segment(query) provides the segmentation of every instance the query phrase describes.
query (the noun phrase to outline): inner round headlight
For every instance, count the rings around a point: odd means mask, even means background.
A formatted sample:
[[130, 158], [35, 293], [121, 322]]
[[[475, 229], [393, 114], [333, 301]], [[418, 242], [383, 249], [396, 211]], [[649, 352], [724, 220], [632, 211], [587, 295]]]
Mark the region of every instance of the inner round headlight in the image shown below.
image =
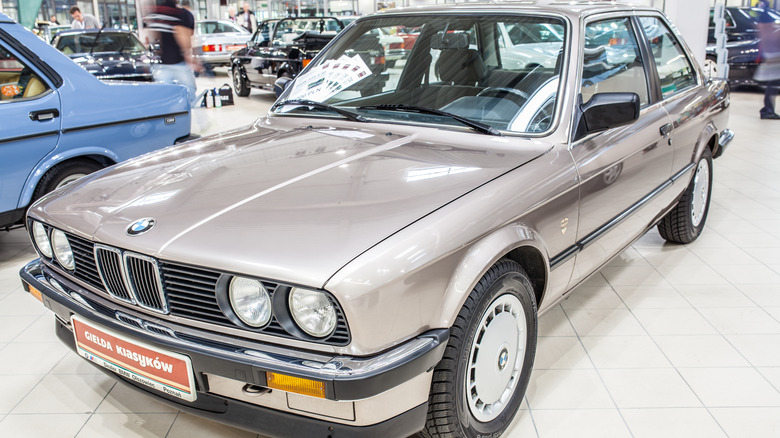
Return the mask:
[[64, 232], [55, 229], [52, 233], [51, 241], [54, 253], [61, 266], [69, 270], [75, 270], [75, 263], [73, 253], [67, 237]]
[[316, 291], [293, 288], [289, 295], [289, 307], [294, 320], [301, 329], [313, 337], [324, 337], [332, 333], [337, 324], [337, 315], [333, 304], [326, 294]]
[[271, 300], [270, 295], [260, 281], [242, 277], [235, 277], [230, 281], [229, 292], [229, 296], [231, 307], [238, 318], [246, 324], [253, 327], [261, 327], [268, 323], [271, 317]]
[[43, 224], [39, 222], [35, 221], [32, 226], [33, 236], [34, 241], [36, 246], [42, 255], [50, 259], [53, 255], [51, 244], [45, 228]]

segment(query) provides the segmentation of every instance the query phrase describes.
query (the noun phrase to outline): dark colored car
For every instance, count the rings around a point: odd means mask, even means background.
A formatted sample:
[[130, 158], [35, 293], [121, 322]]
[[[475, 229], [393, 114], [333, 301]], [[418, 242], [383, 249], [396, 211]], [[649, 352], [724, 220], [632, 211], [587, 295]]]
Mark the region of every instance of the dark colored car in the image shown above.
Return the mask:
[[[757, 85], [753, 77], [760, 60], [758, 31], [756, 25], [763, 10], [759, 8], [743, 7], [729, 7], [724, 9], [725, 28], [727, 39], [726, 47], [728, 51], [728, 60], [729, 70], [728, 77], [729, 83], [736, 85]], [[717, 59], [714, 32], [715, 28], [713, 14], [715, 14], [711, 8], [708, 36], [708, 44], [706, 58], [704, 66], [705, 74], [711, 77], [717, 77]], [[780, 13], [770, 9], [768, 12], [775, 22], [780, 23]]]
[[75, 61], [79, 65], [95, 76], [102, 80], [152, 81], [152, 66], [159, 62], [159, 57], [150, 52], [133, 33], [126, 31], [89, 29], [91, 30], [69, 30], [58, 33], [52, 40], [52, 45]]
[[[239, 96], [248, 96], [252, 87], [277, 91], [277, 97], [284, 88], [284, 83], [295, 77], [345, 26], [339, 19], [332, 17], [311, 17], [309, 18], [285, 18], [275, 23], [263, 22], [248, 43], [246, 48], [233, 53], [231, 57], [234, 88]], [[279, 78], [284, 79], [276, 84]]]

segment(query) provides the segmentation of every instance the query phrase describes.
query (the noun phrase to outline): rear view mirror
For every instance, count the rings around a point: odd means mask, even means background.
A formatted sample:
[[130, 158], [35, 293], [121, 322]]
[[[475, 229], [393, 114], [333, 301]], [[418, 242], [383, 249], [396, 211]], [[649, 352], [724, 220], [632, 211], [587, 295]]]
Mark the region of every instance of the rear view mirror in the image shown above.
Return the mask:
[[584, 104], [580, 104], [580, 110], [581, 116], [576, 129], [575, 140], [583, 137], [588, 134], [630, 124], [634, 122], [638, 119], [640, 111], [640, 103], [639, 96], [635, 93], [598, 93], [592, 96], [590, 100]]

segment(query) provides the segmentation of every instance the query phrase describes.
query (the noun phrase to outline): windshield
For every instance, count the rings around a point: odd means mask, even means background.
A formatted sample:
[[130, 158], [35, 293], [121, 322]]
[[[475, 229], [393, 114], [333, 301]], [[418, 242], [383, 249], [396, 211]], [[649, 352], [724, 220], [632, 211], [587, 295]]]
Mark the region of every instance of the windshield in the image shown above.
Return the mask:
[[329, 35], [335, 35], [343, 29], [342, 25], [334, 19], [330, 18], [291, 18], [281, 20], [276, 24], [272, 44], [275, 46], [286, 46], [294, 43], [295, 39], [302, 35], [303, 33]]
[[[441, 16], [387, 16], [358, 21], [347, 33], [342, 35], [286, 89], [280, 100], [306, 100], [320, 102], [353, 112], [371, 121], [462, 126], [462, 121], [429, 111], [399, 111], [398, 105], [435, 110], [505, 131], [536, 133], [547, 131], [552, 123], [566, 38], [564, 20], [550, 17], [506, 15], [470, 16], [445, 15]], [[312, 114], [310, 107], [277, 106], [275, 114]], [[334, 116], [333, 112], [317, 111], [318, 116]]]
[[57, 44], [57, 49], [66, 54], [87, 53], [91, 51], [94, 53], [107, 52], [117, 52], [137, 54], [143, 53], [147, 50], [140, 41], [133, 35], [129, 33], [104, 32], [100, 33], [96, 43], [97, 32], [91, 33], [83, 33], [67, 35], [62, 35]]

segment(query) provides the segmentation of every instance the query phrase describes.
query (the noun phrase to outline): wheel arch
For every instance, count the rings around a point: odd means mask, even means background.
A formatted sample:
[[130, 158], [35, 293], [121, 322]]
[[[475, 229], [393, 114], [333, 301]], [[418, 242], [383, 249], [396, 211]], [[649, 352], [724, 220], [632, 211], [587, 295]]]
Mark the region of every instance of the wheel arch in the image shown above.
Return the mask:
[[112, 152], [105, 149], [85, 148], [70, 150], [61, 154], [57, 153], [48, 156], [37, 164], [28, 177], [19, 199], [18, 208], [27, 207], [30, 203], [34, 192], [43, 176], [50, 170], [64, 163], [79, 159], [88, 159], [97, 163], [103, 167], [107, 167], [119, 162], [119, 158]]
[[464, 303], [473, 289], [484, 275], [498, 260], [505, 258], [515, 261], [525, 270], [531, 282], [536, 300], [537, 308], [544, 297], [547, 288], [549, 275], [549, 265], [546, 248], [540, 235], [534, 230], [523, 225], [511, 225], [495, 231], [471, 245], [461, 259], [449, 283], [445, 292], [438, 321], [440, 327], [447, 327], [451, 326]]

